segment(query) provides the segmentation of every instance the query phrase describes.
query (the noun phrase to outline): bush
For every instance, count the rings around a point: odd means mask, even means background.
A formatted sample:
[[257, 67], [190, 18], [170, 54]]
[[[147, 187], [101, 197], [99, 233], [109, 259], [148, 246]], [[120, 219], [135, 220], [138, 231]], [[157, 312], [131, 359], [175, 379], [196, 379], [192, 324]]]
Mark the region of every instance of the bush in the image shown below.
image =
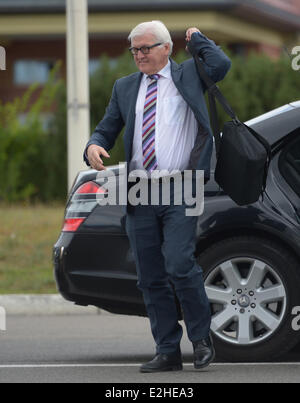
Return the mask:
[[[0, 103], [0, 200], [7, 202], [29, 201], [38, 200], [47, 201], [61, 198], [63, 194], [63, 187], [57, 187], [55, 178], [66, 175], [66, 168], [58, 158], [65, 158], [64, 134], [54, 129], [59, 127], [57, 117], [51, 133], [45, 129], [40, 115], [49, 111], [62, 86], [62, 82], [56, 82], [55, 77], [59, 66], [56, 66], [51, 75], [48, 82], [43, 89], [35, 103], [33, 99], [39, 89], [38, 85], [32, 85], [22, 98], [17, 98], [12, 102], [4, 104]], [[21, 115], [26, 115], [24, 122], [19, 121]]]
[[[282, 56], [278, 61], [273, 61], [264, 55], [253, 52], [245, 59], [240, 56], [230, 56], [232, 61], [232, 67], [225, 80], [220, 83], [219, 86], [238, 116], [242, 121], [246, 121], [283, 105], [300, 99], [300, 74], [291, 68], [291, 62], [287, 56]], [[223, 123], [229, 118], [220, 108], [220, 119]]]
[[[283, 56], [277, 61], [273, 61], [263, 54], [252, 53], [246, 58], [234, 55], [224, 46], [222, 46], [225, 52], [232, 59], [232, 68], [224, 80], [218, 84], [224, 94], [241, 120], [245, 121], [290, 102], [299, 100], [300, 88], [300, 75], [291, 68], [291, 62], [287, 56]], [[136, 71], [136, 67], [133, 62], [131, 55], [126, 53], [119, 58], [117, 64], [112, 68], [106, 55], [101, 58], [100, 67], [91, 78], [91, 133], [94, 129], [103, 116], [111, 95], [112, 87], [116, 79]], [[123, 148], [122, 135], [120, 135], [111, 154], [110, 164], [116, 164], [120, 161], [124, 161], [124, 152]], [[230, 119], [225, 113], [222, 108], [218, 105], [220, 125]], [[180, 51], [174, 58], [177, 63], [183, 62], [188, 56], [184, 51]]]
[[[92, 133], [104, 114], [110, 99], [114, 83], [117, 79], [130, 74], [136, 71], [136, 67], [130, 54], [127, 52], [118, 58], [116, 62], [112, 64], [109, 58], [105, 55], [102, 56], [100, 60], [100, 66], [96, 72], [91, 76], [90, 83], [91, 113], [91, 133]], [[123, 146], [123, 131], [118, 138], [113, 149], [109, 152], [110, 156], [109, 163], [113, 165], [125, 160], [125, 154]]]
[[[43, 90], [38, 100], [34, 102], [23, 124], [19, 120], [19, 115], [28, 110], [29, 103], [38, 87], [32, 86], [23, 97], [5, 105], [0, 104], [0, 199], [10, 202], [15, 201], [33, 200], [42, 201], [65, 200], [67, 189], [67, 154], [66, 139], [67, 135], [66, 90], [64, 82], [54, 80], [58, 65]], [[225, 53], [229, 55], [232, 61], [232, 68], [225, 80], [218, 84], [241, 120], [245, 121], [282, 105], [299, 99], [300, 87], [300, 74], [292, 69], [290, 60], [284, 56], [276, 62], [263, 55], [252, 53], [246, 59], [239, 56], [232, 55], [224, 47]], [[108, 57], [103, 55], [100, 60], [100, 67], [92, 76], [90, 82], [91, 114], [91, 133], [102, 118], [111, 96], [112, 87], [116, 79], [135, 72], [136, 68], [131, 55], [127, 52], [112, 63]], [[115, 164], [125, 160], [122, 137], [121, 133], [111, 153], [109, 164]], [[55, 99], [56, 108], [51, 121], [47, 129], [43, 126], [40, 114], [52, 104]], [[187, 58], [187, 54], [182, 51], [175, 56], [175, 60], [179, 63]], [[220, 124], [229, 119], [219, 106], [220, 116]]]

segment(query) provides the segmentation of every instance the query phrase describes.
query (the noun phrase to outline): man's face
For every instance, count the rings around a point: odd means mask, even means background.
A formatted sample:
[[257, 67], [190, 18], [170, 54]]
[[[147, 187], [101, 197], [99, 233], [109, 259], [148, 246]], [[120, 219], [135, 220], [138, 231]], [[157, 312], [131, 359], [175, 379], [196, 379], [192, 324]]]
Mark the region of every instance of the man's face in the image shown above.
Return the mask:
[[[163, 44], [163, 47], [155, 47], [150, 49], [150, 53], [145, 55], [140, 51], [134, 57], [135, 62], [139, 70], [143, 73], [149, 75], [158, 73], [168, 62], [170, 46], [169, 44]], [[140, 48], [144, 46], [151, 46], [157, 43], [154, 36], [150, 32], [141, 36], [138, 36], [132, 39], [131, 47]]]

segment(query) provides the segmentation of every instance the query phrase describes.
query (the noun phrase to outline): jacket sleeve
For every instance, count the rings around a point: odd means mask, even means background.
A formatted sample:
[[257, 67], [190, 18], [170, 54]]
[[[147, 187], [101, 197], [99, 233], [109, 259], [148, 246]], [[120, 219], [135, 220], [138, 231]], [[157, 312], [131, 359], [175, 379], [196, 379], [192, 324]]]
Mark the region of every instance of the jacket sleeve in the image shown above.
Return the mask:
[[112, 149], [119, 134], [124, 126], [124, 122], [119, 109], [117, 91], [117, 87], [118, 81], [116, 81], [113, 88], [112, 95], [110, 101], [103, 118], [97, 126], [95, 130], [85, 148], [84, 153], [84, 160], [89, 167], [90, 165], [87, 156], [87, 150], [89, 146], [94, 144], [104, 148], [107, 152]]
[[[191, 43], [196, 50], [199, 56], [203, 61], [205, 66], [205, 70], [214, 82], [218, 82], [224, 79], [224, 78], [231, 67], [231, 61], [218, 45], [216, 45], [215, 42], [209, 39], [201, 33], [193, 33], [191, 39]], [[203, 82], [204, 88], [206, 88], [205, 84]]]

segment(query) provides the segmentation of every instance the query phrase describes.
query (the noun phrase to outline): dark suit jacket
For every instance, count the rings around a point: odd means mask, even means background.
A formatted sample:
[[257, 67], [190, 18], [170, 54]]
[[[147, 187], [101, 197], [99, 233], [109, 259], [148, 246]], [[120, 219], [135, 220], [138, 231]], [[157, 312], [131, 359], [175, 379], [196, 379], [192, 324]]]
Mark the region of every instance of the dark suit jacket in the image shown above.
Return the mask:
[[[125, 125], [124, 142], [126, 160], [128, 167], [131, 160], [135, 120], [135, 113], [137, 98], [143, 73], [137, 72], [126, 77], [117, 80], [114, 85], [111, 99], [103, 118], [96, 128], [92, 136], [85, 149], [84, 158], [85, 162], [89, 165], [86, 155], [86, 151], [89, 145], [95, 144], [102, 147], [108, 151], [113, 148], [117, 137]], [[206, 181], [210, 176], [210, 166], [213, 147], [213, 137], [204, 96], [206, 89], [205, 85], [198, 75], [193, 58], [188, 60], [179, 65], [171, 59], [171, 74], [175, 85], [182, 96], [194, 113], [197, 120], [199, 129], [194, 146], [190, 155], [188, 169], [204, 170]], [[207, 72], [214, 82], [221, 81], [229, 70], [231, 66], [231, 61], [215, 43], [199, 33], [194, 33], [191, 40], [199, 55], [205, 63]]]

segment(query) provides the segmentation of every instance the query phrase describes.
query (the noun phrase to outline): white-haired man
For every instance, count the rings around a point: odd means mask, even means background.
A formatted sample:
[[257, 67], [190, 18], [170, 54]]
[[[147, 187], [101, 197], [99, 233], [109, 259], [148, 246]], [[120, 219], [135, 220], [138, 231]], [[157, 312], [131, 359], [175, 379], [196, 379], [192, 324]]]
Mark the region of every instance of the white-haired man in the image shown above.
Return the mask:
[[[140, 24], [130, 32], [131, 51], [139, 72], [116, 81], [110, 103], [104, 116], [87, 145], [84, 155], [87, 164], [98, 170], [105, 170], [103, 157], [109, 157], [108, 151], [112, 148], [118, 135], [125, 124], [124, 143], [126, 160], [129, 165], [129, 171], [144, 170], [149, 175], [156, 170], [166, 170], [170, 173], [174, 170], [203, 170], [206, 183], [210, 176], [210, 164], [213, 147], [213, 138], [204, 97], [206, 87], [197, 74], [193, 59], [188, 60], [178, 66], [171, 58], [173, 44], [168, 30], [161, 21], [152, 21]], [[194, 368], [204, 368], [214, 359], [214, 350], [210, 333], [211, 316], [209, 303], [205, 292], [202, 269], [197, 263], [195, 256], [195, 248], [197, 217], [185, 215], [186, 204], [176, 205], [174, 201], [174, 190], [171, 186], [171, 204], [127, 206], [126, 228], [135, 259], [138, 277], [138, 287], [142, 291], [156, 346], [156, 354], [153, 360], [141, 366], [140, 372], [174, 371], [182, 369], [182, 359], [180, 347], [182, 328], [178, 320], [178, 313], [173, 288], [179, 300], [189, 338], [194, 348]], [[207, 38], [196, 28], [189, 28], [186, 32], [186, 41], [190, 41], [204, 62], [206, 71], [215, 82], [222, 80], [230, 68], [231, 62], [219, 47], [211, 40]]]

